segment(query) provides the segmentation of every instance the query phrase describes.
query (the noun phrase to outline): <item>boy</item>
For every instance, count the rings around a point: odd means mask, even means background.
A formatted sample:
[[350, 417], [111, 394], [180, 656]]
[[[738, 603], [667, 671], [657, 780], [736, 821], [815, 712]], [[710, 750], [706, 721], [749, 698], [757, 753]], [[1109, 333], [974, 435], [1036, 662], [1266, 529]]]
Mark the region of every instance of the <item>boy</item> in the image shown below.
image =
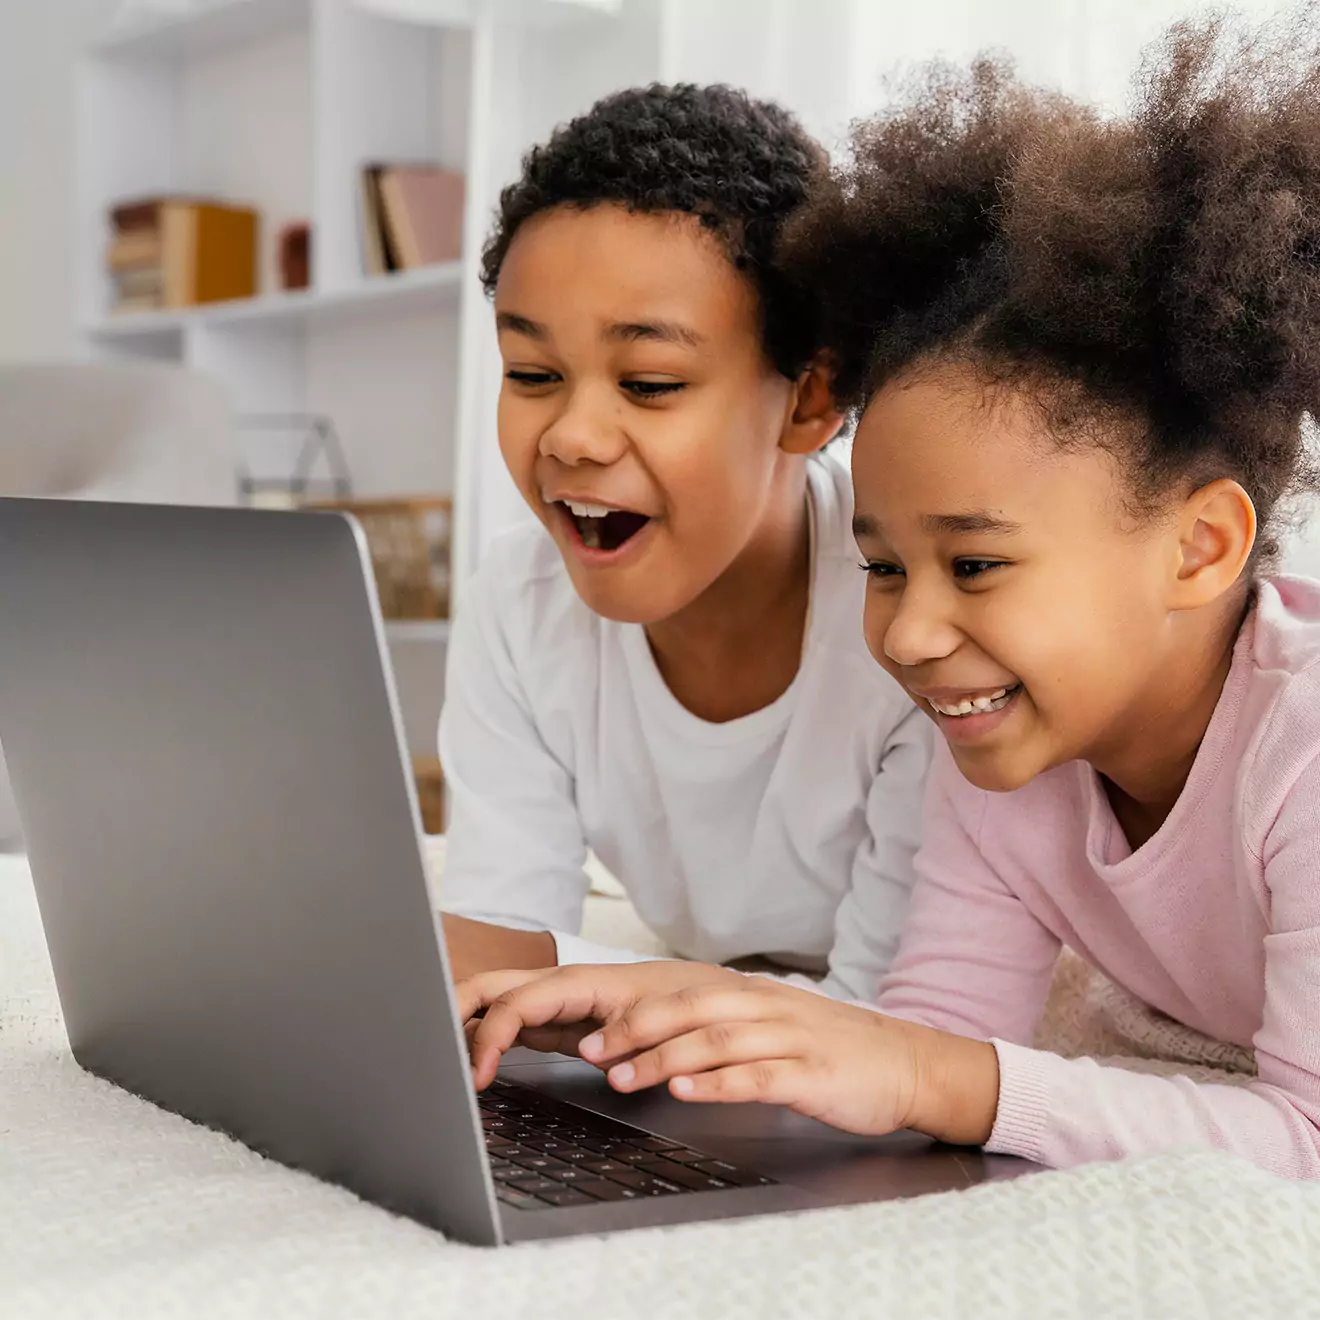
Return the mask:
[[750, 956], [824, 975], [825, 992], [871, 999], [895, 949], [910, 887], [928, 745], [925, 723], [869, 659], [860, 628], [864, 582], [851, 536], [851, 492], [846, 464], [823, 450], [841, 426], [814, 350], [812, 313], [775, 278], [772, 255], [781, 230], [825, 165], [824, 154], [786, 111], [723, 87], [653, 86], [608, 97], [527, 155], [521, 179], [505, 190], [483, 261], [506, 371], [497, 416], [502, 457], [541, 526], [502, 537], [482, 564], [454, 630], [440, 738], [452, 813], [443, 896], [454, 973], [629, 959], [577, 936], [587, 884], [582, 868], [588, 847], [620, 878], [640, 916], [676, 953], [714, 963]]

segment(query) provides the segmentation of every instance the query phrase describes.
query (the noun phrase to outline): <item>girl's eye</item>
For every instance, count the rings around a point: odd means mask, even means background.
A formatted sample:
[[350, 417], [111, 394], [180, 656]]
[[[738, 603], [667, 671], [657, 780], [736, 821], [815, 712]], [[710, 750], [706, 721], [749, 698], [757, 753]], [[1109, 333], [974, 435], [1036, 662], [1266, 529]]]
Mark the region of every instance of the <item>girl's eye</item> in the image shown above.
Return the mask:
[[966, 581], [980, 577], [994, 569], [1005, 566], [1006, 561], [1002, 561], [976, 558], [964, 558], [954, 561], [953, 572], [955, 579]]
[[521, 369], [510, 369], [506, 374], [506, 380], [530, 387], [544, 386], [555, 383], [559, 378], [557, 374], [552, 372]]
[[628, 380], [621, 382], [621, 387], [636, 398], [645, 400], [656, 399], [678, 392], [685, 388], [685, 382], [668, 381]]
[[872, 580], [879, 580], [902, 576], [904, 571], [898, 566], [884, 561], [868, 561], [859, 564], [859, 568], [866, 573]]

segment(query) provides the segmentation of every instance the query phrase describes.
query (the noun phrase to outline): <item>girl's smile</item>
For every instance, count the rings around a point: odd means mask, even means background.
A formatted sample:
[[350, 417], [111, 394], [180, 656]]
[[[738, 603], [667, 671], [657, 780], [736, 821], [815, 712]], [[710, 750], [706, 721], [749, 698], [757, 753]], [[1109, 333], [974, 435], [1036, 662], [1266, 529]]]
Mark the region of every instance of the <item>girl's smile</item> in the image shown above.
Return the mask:
[[1011, 719], [1023, 689], [1020, 682], [990, 690], [961, 691], [953, 689], [908, 690], [921, 702], [925, 703], [945, 738], [951, 742], [967, 744], [979, 741], [996, 733]]

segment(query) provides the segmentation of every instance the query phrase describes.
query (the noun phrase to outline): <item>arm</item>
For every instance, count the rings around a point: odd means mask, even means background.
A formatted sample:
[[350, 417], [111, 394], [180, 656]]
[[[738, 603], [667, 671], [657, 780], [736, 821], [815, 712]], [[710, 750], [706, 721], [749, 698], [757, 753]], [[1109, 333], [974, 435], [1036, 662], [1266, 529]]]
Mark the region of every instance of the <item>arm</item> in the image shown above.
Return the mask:
[[998, 1117], [989, 1145], [992, 1150], [1021, 1154], [1055, 1165], [1141, 1154], [1187, 1146], [1213, 1147], [1243, 1156], [1271, 1172], [1294, 1178], [1320, 1179], [1320, 995], [1320, 766], [1313, 762], [1290, 789], [1266, 837], [1262, 858], [1269, 901], [1269, 932], [1265, 939], [1265, 999], [1261, 1025], [1254, 1037], [1258, 1079], [1248, 1085], [1198, 1084], [1185, 1078], [1138, 1075], [1085, 1060], [1066, 1060], [996, 1041], [1002, 1076]]
[[456, 980], [493, 968], [553, 967], [558, 959], [553, 929], [577, 929], [588, 882], [582, 869], [586, 854], [570, 773], [549, 751], [539, 733], [492, 603], [500, 585], [477, 575], [451, 637], [440, 741], [449, 813], [445, 870], [441, 881], [444, 931]]
[[456, 980], [498, 968], [530, 969], [577, 962], [612, 963], [638, 960], [641, 955], [588, 941], [578, 935], [589, 881], [582, 870], [587, 851], [577, 807], [572, 773], [551, 751], [542, 738], [495, 607], [501, 585], [482, 572], [474, 579], [451, 639], [440, 739], [449, 811], [446, 863], [441, 885], [442, 923]]
[[818, 989], [834, 998], [874, 1002], [882, 978], [894, 960], [909, 903], [914, 878], [913, 859], [921, 838], [922, 799], [930, 756], [930, 724], [914, 708], [901, 719], [888, 740], [866, 802], [867, 835], [854, 858], [850, 887], [836, 913], [834, 943], [828, 959], [828, 974]]
[[1025, 907], [985, 861], [976, 843], [986, 797], [964, 781], [945, 746], [937, 747], [926, 791], [924, 841], [914, 863], [918, 876], [898, 955], [881, 985], [878, 1008], [886, 1014], [959, 1035], [985, 1040], [995, 1036], [1022, 1043], [1029, 1041], [1044, 1008], [1061, 943]]

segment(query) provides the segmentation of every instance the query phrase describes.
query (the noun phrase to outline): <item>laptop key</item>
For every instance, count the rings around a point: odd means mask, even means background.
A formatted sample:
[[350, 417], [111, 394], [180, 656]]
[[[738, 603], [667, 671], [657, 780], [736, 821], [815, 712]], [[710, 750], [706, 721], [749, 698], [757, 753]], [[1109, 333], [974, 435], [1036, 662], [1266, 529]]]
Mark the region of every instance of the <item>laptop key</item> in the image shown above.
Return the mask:
[[563, 1169], [569, 1167], [550, 1156], [546, 1156], [532, 1151], [521, 1151], [516, 1154], [511, 1154], [506, 1157], [526, 1169], [546, 1171], [557, 1169]]
[[731, 1165], [725, 1161], [710, 1159], [693, 1166], [702, 1172], [738, 1187], [768, 1185], [772, 1184], [773, 1180], [757, 1173]]
[[601, 1175], [579, 1166], [567, 1165], [547, 1171], [547, 1175], [563, 1183], [573, 1183], [593, 1180]]
[[502, 1183], [501, 1186], [508, 1186], [520, 1193], [539, 1196], [545, 1192], [554, 1190], [561, 1185], [551, 1179], [543, 1177], [535, 1177], [512, 1183]]
[[588, 1162], [600, 1160], [597, 1153], [578, 1147], [571, 1146], [551, 1152], [545, 1151], [542, 1153], [553, 1153], [554, 1157], [563, 1161], [576, 1164], [584, 1164]]
[[513, 1184], [519, 1184], [544, 1178], [548, 1175], [544, 1171], [527, 1169], [512, 1164], [507, 1169], [494, 1172], [493, 1176], [496, 1181]]
[[529, 1194], [518, 1191], [511, 1187], [501, 1184], [496, 1187], [496, 1196], [498, 1201], [520, 1209], [537, 1210], [546, 1208], [546, 1203]]
[[604, 1176], [613, 1177], [615, 1173], [624, 1172], [630, 1170], [632, 1166], [617, 1161], [600, 1159], [581, 1162], [581, 1167], [594, 1173]]
[[639, 1171], [677, 1184], [682, 1187], [695, 1191], [730, 1189], [734, 1184], [719, 1179], [688, 1166], [672, 1164], [656, 1163], [634, 1166]]
[[701, 1162], [710, 1160], [712, 1157], [707, 1154], [681, 1147], [676, 1149], [667, 1150], [659, 1153], [665, 1160], [683, 1164], [697, 1164]]
[[521, 1143], [528, 1148], [537, 1150], [544, 1154], [551, 1154], [561, 1158], [564, 1152], [577, 1149], [573, 1144], [557, 1137], [549, 1136], [534, 1135], [527, 1138]]
[[678, 1193], [684, 1189], [672, 1181], [644, 1173], [636, 1169], [630, 1168], [623, 1171], [609, 1175], [610, 1180], [646, 1193], [652, 1195], [664, 1195]]
[[684, 1149], [680, 1143], [663, 1138], [648, 1136], [643, 1137], [635, 1136], [629, 1138], [630, 1144], [642, 1150], [663, 1153], [668, 1158], [673, 1158], [670, 1152]]
[[655, 1158], [653, 1154], [639, 1150], [635, 1147], [628, 1144], [615, 1142], [610, 1144], [604, 1151], [605, 1157], [619, 1162], [635, 1164], [646, 1162]]
[[649, 1193], [600, 1178], [573, 1184], [574, 1188], [597, 1201], [614, 1202], [645, 1199]]
[[551, 1206], [560, 1207], [585, 1205], [594, 1203], [592, 1198], [574, 1188], [562, 1187], [555, 1190], [548, 1190], [538, 1194], [539, 1199]]

